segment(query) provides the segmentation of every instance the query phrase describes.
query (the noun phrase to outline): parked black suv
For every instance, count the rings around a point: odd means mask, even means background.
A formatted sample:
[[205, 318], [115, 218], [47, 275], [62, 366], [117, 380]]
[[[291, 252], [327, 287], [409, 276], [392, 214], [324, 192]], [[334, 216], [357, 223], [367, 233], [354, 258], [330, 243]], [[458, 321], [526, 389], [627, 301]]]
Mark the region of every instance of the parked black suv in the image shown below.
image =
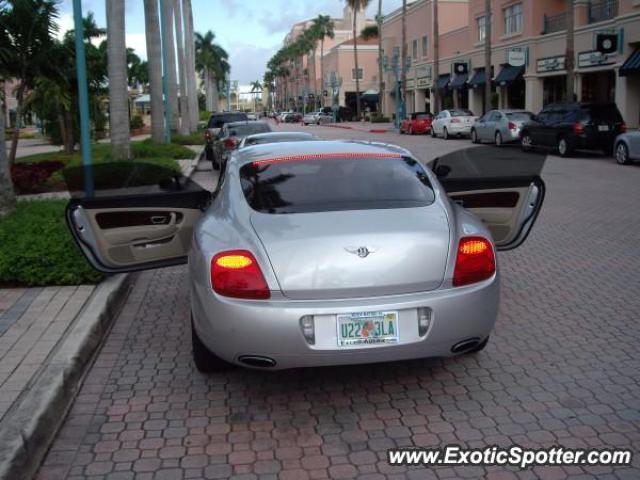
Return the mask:
[[556, 148], [561, 156], [569, 156], [575, 149], [596, 150], [602, 150], [607, 155], [612, 155], [616, 135], [626, 131], [626, 127], [619, 111], [614, 103], [558, 103], [547, 105], [540, 113], [522, 126], [520, 137], [523, 150], [528, 150], [534, 147]]
[[214, 153], [212, 145], [217, 138], [220, 131], [224, 124], [239, 121], [247, 121], [248, 119], [247, 114], [242, 112], [222, 112], [211, 114], [204, 133], [206, 159], [213, 160]]

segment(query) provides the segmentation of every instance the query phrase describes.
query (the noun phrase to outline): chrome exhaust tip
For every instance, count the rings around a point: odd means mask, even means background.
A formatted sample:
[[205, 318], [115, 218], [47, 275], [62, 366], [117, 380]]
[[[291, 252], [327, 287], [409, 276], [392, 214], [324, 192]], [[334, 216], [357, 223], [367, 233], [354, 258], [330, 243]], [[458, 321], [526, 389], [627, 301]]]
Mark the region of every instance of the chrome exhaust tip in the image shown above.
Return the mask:
[[254, 368], [270, 368], [276, 366], [276, 361], [271, 358], [262, 356], [252, 355], [243, 355], [238, 358], [239, 362], [247, 366]]
[[453, 345], [451, 349], [451, 353], [462, 353], [466, 351], [470, 350], [477, 346], [480, 342], [480, 339], [476, 337], [464, 340]]

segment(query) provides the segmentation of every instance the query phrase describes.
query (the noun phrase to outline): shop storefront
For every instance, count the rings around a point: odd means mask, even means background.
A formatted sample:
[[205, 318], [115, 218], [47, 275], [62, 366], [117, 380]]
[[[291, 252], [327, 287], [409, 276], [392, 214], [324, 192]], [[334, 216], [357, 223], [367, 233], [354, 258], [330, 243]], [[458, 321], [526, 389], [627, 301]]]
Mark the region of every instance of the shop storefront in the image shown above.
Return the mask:
[[500, 90], [500, 108], [525, 108], [525, 83], [523, 77], [525, 66], [514, 66], [507, 64], [501, 67], [501, 70], [495, 80], [496, 85]]
[[448, 74], [439, 75], [435, 83], [435, 88], [438, 92], [440, 99], [440, 104], [434, 113], [447, 109], [453, 108], [453, 95], [452, 91], [449, 86], [451, 79], [451, 75], [447, 73]]
[[469, 104], [468, 85], [467, 86], [468, 76], [468, 62], [455, 62], [453, 65], [453, 78], [450, 83], [449, 87], [451, 91], [453, 99], [453, 108], [468, 108]]
[[538, 75], [542, 77], [542, 86], [543, 106], [552, 103], [560, 102], [564, 100], [566, 95], [566, 80], [565, 61], [566, 57], [563, 55], [538, 59], [536, 63], [536, 71]]
[[613, 67], [616, 60], [616, 54], [606, 54], [596, 51], [579, 52], [577, 65], [579, 77], [579, 100], [589, 102], [611, 102], [615, 101], [615, 94], [616, 76]]

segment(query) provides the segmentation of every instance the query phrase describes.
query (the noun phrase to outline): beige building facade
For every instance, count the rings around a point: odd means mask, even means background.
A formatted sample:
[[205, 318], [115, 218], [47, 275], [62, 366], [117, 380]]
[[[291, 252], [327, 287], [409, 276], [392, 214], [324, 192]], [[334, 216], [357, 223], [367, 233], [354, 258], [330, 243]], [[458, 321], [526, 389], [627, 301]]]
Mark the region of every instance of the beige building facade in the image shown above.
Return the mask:
[[[484, 0], [438, 0], [439, 49], [439, 76], [434, 78], [433, 41], [433, 0], [417, 0], [408, 8], [407, 25], [407, 44], [412, 66], [407, 71], [406, 112], [423, 111], [436, 112], [444, 108], [459, 107], [471, 109], [476, 114], [482, 114], [485, 76], [484, 67]], [[525, 108], [537, 114], [545, 104], [563, 99], [566, 89], [565, 51], [566, 47], [566, 14], [567, 0], [492, 0], [492, 71], [490, 75], [495, 91], [490, 102], [498, 108]], [[632, 67], [636, 55], [640, 62], [640, 0], [576, 0], [575, 15], [575, 90], [578, 101], [615, 101], [629, 127], [636, 128], [640, 125], [640, 72]], [[400, 50], [401, 14], [400, 9], [386, 16], [382, 28], [384, 55]], [[612, 35], [617, 43], [616, 51], [602, 55], [596, 48], [596, 37], [602, 33]], [[386, 73], [385, 112], [395, 112], [394, 75]], [[433, 89], [440, 91], [440, 105], [435, 105]]]

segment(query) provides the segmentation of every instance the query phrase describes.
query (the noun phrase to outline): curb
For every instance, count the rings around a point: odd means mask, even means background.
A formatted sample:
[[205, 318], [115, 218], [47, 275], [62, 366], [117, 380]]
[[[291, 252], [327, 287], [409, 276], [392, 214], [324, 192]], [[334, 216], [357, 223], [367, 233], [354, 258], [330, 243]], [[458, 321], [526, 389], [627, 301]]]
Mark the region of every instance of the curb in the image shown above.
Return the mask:
[[373, 128], [366, 130], [368, 129], [363, 129], [355, 128], [351, 126], [346, 126], [331, 124], [326, 124], [322, 126], [333, 128], [336, 128], [352, 130], [365, 132], [368, 133], [373, 133], [380, 134], [392, 132], [395, 130], [393, 129], [384, 129], [378, 128], [380, 129]]
[[0, 478], [16, 480], [31, 479], [36, 473], [46, 453], [78, 391], [83, 377], [89, 367], [94, 354], [102, 342], [113, 321], [127, 298], [134, 276], [130, 274], [120, 274], [108, 278], [98, 285], [76, 318], [65, 336], [52, 354], [51, 361], [44, 367], [29, 387], [17, 408], [0, 428]]

